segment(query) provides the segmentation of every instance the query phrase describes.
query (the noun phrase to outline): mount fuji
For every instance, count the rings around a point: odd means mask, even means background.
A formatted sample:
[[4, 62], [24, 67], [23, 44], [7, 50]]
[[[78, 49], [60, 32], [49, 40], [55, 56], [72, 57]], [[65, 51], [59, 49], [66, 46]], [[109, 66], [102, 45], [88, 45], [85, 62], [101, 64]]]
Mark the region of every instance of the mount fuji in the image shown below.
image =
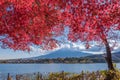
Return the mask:
[[67, 58], [76, 57], [83, 57], [93, 55], [93, 54], [88, 53], [77, 50], [66, 48], [61, 48], [61, 49], [54, 51], [48, 54], [36, 57], [34, 58], [36, 59], [40, 59], [43, 58], [41, 59], [47, 58], [45, 59], [58, 58], [64, 58], [69, 57]]

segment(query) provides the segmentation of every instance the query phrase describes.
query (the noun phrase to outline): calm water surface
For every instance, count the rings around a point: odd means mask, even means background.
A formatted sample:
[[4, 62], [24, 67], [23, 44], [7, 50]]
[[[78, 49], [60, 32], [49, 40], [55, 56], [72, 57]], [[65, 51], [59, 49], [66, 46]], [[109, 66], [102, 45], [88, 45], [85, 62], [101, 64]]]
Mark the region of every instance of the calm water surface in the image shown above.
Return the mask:
[[[98, 63], [96, 64], [0, 64], [0, 74], [5, 74], [9, 73], [14, 74], [31, 73], [38, 72], [45, 74], [43, 73], [56, 72], [64, 71], [66, 72], [79, 73], [83, 70], [84, 71], [92, 71], [103, 70], [107, 69], [107, 67], [106, 63]], [[117, 63], [117, 68], [120, 68], [120, 63]]]

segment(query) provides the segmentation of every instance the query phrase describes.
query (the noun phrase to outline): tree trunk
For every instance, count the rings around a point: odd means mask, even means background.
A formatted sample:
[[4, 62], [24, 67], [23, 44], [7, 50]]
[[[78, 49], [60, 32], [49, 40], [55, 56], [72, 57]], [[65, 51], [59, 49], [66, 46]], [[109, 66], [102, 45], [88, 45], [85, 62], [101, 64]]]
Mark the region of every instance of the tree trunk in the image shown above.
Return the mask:
[[[112, 61], [112, 56], [110, 46], [108, 41], [106, 37], [103, 33], [102, 31], [100, 38], [101, 36], [101, 40], [102, 39], [105, 46], [106, 52], [105, 58], [108, 66], [108, 69], [113, 71], [114, 69]], [[106, 75], [106, 78], [103, 80], [113, 80], [115, 74], [114, 73], [112, 74], [108, 72]]]
[[106, 51], [106, 55], [105, 59], [106, 59], [108, 66], [109, 71], [110, 70], [114, 70], [114, 69], [112, 61], [112, 57], [111, 50], [109, 44], [109, 43], [106, 38], [104, 45], [105, 43]]

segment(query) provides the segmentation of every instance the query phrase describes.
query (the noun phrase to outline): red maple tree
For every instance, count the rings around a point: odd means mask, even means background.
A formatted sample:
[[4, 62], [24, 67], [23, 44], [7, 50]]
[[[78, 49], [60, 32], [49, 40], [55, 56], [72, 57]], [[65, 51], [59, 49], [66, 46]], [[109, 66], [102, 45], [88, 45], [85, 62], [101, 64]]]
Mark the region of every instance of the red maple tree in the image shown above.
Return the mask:
[[69, 26], [69, 32], [68, 37], [71, 41], [75, 42], [78, 40], [87, 42], [86, 43], [86, 48], [89, 48], [89, 42], [92, 41], [97, 41], [101, 42], [105, 45], [106, 49], [106, 60], [108, 64], [108, 68], [113, 70], [114, 68], [113, 67], [111, 55], [111, 49], [108, 40], [112, 39], [117, 39], [116, 34], [116, 32], [120, 30], [120, 1], [118, 0], [1, 0], [0, 3], [0, 38], [1, 46], [4, 48], [10, 48], [16, 50], [30, 50], [30, 46], [33, 45], [39, 45], [46, 49], [52, 49], [56, 47], [58, 42], [52, 37], [62, 35], [65, 26]]
[[78, 40], [87, 42], [86, 43], [86, 48], [88, 48], [90, 47], [89, 42], [94, 41], [104, 44], [106, 49], [106, 56], [105, 58], [108, 64], [108, 68], [111, 70], [115, 69], [114, 68], [112, 63], [111, 52], [111, 48], [109, 44], [109, 40], [115, 40], [120, 38], [118, 37], [120, 34], [117, 34], [120, 28], [120, 1], [118, 0], [70, 0], [69, 4], [68, 2], [67, 5], [67, 9], [64, 14], [65, 14], [66, 19], [65, 22], [69, 28], [69, 34], [68, 36], [70, 41], [76, 42]]

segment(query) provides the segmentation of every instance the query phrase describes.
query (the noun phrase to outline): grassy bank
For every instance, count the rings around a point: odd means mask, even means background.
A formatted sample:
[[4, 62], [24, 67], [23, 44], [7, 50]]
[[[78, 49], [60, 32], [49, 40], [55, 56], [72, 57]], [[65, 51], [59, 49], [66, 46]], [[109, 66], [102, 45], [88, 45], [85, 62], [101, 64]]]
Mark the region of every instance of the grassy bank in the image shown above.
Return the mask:
[[105, 80], [105, 79], [108, 75], [109, 77], [114, 75], [114, 76], [113, 80], [120, 80], [120, 71], [119, 70], [113, 71], [108, 71], [104, 70], [104, 71], [88, 72], [86, 72], [82, 71], [81, 73], [77, 74], [78, 73], [74, 73], [62, 72], [64, 71], [60, 72], [53, 73], [43, 74], [45, 75], [38, 73], [40, 72], [36, 73], [22, 74], [18, 74], [14, 76], [13, 76], [10, 74], [9, 73], [6, 77], [1, 75], [0, 77], [1, 79], [0, 80]]

